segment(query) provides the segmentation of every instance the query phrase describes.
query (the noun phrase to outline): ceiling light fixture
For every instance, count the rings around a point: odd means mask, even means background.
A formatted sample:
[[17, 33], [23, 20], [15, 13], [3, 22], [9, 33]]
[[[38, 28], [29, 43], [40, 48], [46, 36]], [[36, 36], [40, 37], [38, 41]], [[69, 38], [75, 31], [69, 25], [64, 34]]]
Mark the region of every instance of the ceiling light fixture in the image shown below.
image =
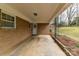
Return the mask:
[[35, 16], [39, 15], [37, 13], [33, 13], [34, 17]]

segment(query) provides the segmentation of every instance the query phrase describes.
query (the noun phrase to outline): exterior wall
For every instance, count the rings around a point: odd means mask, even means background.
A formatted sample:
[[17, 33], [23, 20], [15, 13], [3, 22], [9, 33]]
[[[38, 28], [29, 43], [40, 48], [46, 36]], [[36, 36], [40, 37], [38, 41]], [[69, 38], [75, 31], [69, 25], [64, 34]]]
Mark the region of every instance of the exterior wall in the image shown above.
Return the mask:
[[0, 29], [0, 55], [4, 53], [10, 49], [18, 44], [24, 40], [25, 40], [29, 37], [31, 36], [31, 32], [30, 23], [18, 17], [16, 19], [16, 29]]
[[38, 23], [38, 30], [37, 28], [38, 32], [38, 35], [42, 34], [40, 35], [46, 35], [50, 34], [49, 24], [47, 23]]

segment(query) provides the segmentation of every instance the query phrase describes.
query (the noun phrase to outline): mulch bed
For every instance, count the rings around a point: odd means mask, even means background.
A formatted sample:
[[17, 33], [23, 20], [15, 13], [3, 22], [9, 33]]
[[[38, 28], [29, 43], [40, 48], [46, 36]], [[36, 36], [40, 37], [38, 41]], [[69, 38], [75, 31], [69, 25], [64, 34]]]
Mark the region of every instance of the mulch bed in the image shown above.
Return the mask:
[[66, 47], [73, 55], [78, 56], [79, 56], [79, 42], [75, 40], [64, 35], [58, 35], [57, 38], [62, 44], [66, 46]]

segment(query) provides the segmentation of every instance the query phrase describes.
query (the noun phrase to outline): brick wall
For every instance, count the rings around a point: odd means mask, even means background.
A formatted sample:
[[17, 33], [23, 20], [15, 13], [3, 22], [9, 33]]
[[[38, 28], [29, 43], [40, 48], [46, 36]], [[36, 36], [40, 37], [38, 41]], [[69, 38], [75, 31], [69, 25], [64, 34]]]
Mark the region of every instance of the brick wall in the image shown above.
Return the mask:
[[6, 51], [7, 51], [13, 47], [14, 46], [21, 42], [21, 41], [26, 40], [27, 40], [27, 38], [31, 36], [31, 32], [30, 23], [18, 17], [16, 17], [16, 29], [0, 29], [0, 55]]
[[49, 25], [48, 23], [38, 23], [38, 34], [46, 35], [50, 34]]

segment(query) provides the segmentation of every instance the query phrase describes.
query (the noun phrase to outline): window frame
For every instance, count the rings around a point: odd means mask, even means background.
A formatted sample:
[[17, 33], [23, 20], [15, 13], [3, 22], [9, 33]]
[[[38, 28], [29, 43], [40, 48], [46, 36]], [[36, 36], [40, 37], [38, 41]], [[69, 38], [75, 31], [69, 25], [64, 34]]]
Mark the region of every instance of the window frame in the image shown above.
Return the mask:
[[[0, 28], [7, 29], [16, 29], [16, 16], [14, 15], [9, 12], [5, 11], [1, 9], [0, 10], [0, 15], [1, 13], [0, 18], [1, 16], [0, 21], [3, 21], [13, 23], [13, 26], [8, 27], [10, 26], [0, 26]], [[2, 19], [2, 13], [3, 13], [12, 17], [14, 17], [14, 21], [7, 20], [7, 16], [6, 19]]]

